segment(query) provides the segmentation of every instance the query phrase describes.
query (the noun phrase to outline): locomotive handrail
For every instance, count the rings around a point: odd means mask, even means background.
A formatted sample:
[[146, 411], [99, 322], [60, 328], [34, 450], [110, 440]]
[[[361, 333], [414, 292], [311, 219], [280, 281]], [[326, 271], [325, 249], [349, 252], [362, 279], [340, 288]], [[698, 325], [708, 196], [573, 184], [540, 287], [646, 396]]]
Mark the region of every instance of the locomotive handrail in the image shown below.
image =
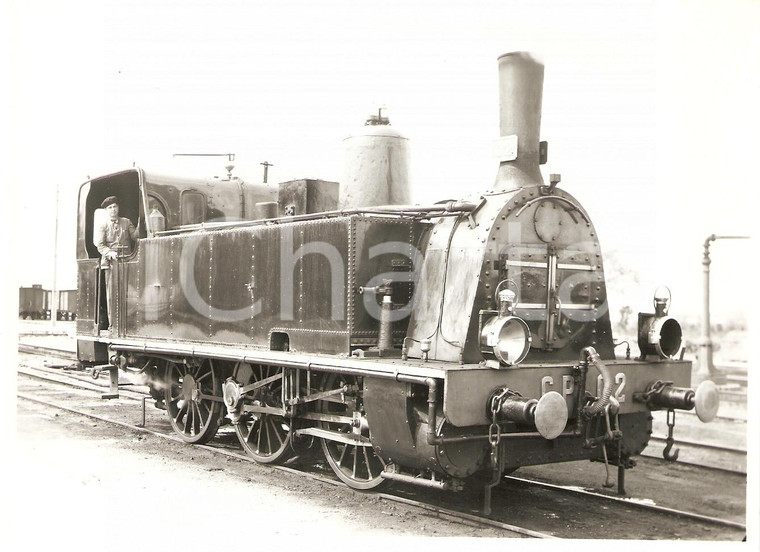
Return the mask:
[[435, 217], [456, 216], [465, 213], [471, 213], [477, 209], [478, 205], [462, 201], [450, 201], [445, 203], [422, 206], [386, 206], [376, 209], [348, 209], [256, 220], [202, 223], [184, 226], [155, 233], [159, 236], [172, 235], [200, 230], [221, 229], [305, 221], [351, 215], [375, 215], [405, 217], [412, 219]]
[[566, 198], [552, 195], [553, 196], [544, 196], [536, 198], [527, 202], [523, 206], [515, 215], [515, 217], [519, 217], [525, 209], [531, 205], [540, 201], [549, 200], [559, 201], [566, 203], [572, 207], [581, 214], [582, 217], [587, 224], [590, 224], [590, 220], [580, 207], [579, 205], [572, 201]]

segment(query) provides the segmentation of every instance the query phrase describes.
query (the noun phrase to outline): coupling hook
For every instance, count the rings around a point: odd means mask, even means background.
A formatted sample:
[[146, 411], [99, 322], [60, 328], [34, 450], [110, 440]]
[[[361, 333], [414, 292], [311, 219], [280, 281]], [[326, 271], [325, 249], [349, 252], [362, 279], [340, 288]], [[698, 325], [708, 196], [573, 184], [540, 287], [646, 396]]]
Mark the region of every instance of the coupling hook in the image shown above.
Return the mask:
[[679, 455], [679, 450], [677, 447], [671, 454], [671, 449], [673, 449], [674, 443], [673, 434], [673, 430], [675, 423], [675, 411], [670, 408], [667, 412], [668, 436], [666, 440], [666, 445], [663, 451], [663, 456], [666, 461], [675, 462]]

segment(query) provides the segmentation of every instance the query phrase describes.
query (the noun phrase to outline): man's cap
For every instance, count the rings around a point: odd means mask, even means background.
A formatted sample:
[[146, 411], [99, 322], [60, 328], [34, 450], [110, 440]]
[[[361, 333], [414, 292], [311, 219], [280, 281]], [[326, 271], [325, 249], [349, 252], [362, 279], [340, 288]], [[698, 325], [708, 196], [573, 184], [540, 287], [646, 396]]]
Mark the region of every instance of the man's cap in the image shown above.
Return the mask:
[[103, 200], [101, 204], [101, 208], [106, 208], [111, 205], [114, 204], [118, 204], [118, 198], [115, 196], [110, 196]]

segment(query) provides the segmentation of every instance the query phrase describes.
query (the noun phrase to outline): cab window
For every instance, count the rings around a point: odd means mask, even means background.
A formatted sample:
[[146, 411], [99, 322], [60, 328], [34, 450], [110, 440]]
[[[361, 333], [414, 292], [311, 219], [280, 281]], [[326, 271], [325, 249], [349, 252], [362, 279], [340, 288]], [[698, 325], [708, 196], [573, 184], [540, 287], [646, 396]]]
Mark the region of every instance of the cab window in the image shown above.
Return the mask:
[[206, 221], [206, 200], [204, 195], [198, 192], [185, 190], [181, 193], [180, 208], [180, 225], [197, 224]]

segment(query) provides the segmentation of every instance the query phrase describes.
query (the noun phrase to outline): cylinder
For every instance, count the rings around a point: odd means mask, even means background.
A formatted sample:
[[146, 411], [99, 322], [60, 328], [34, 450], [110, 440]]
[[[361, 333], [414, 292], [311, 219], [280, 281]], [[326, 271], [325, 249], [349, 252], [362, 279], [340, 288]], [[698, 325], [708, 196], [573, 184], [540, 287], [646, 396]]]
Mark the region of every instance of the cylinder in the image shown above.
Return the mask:
[[517, 145], [515, 159], [500, 160], [494, 191], [502, 191], [518, 186], [543, 185], [543, 181], [539, 168], [539, 138], [541, 120], [544, 65], [527, 52], [511, 52], [498, 57], [499, 74], [500, 137], [516, 137]]
[[388, 118], [377, 115], [370, 118], [362, 129], [344, 139], [343, 166], [338, 205], [339, 209], [349, 209], [390, 205], [403, 205], [412, 202], [409, 187], [409, 150], [408, 139], [390, 125]]

